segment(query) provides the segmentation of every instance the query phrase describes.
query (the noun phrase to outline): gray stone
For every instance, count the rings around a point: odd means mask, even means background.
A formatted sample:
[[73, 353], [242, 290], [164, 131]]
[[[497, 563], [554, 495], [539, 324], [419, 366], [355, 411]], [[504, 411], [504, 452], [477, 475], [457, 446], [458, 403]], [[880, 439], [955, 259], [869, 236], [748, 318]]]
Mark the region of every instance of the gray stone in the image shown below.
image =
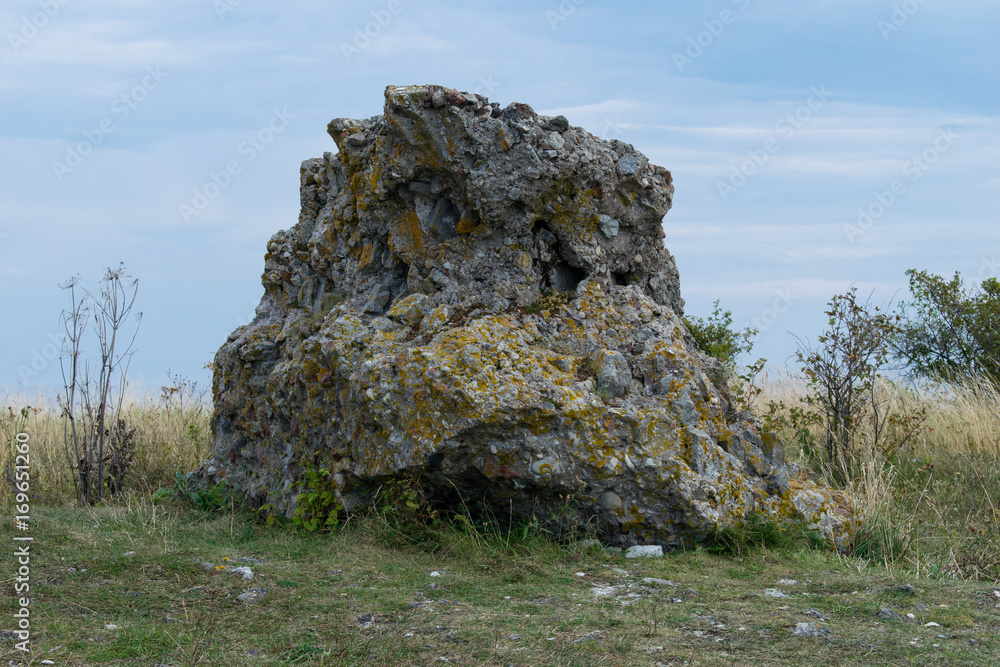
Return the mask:
[[642, 583], [647, 585], [656, 586], [668, 586], [676, 588], [679, 584], [675, 582], [668, 580], [657, 578], [648, 577], [642, 579]]
[[614, 492], [608, 491], [601, 494], [598, 498], [598, 503], [601, 508], [607, 512], [614, 512], [621, 509], [623, 502], [620, 496]]
[[598, 388], [613, 397], [620, 397], [624, 395], [632, 379], [631, 369], [625, 357], [621, 352], [603, 350], [597, 354], [597, 370]]
[[246, 604], [256, 604], [267, 596], [267, 589], [260, 587], [253, 587], [236, 597], [237, 600]]
[[827, 636], [831, 635], [833, 633], [828, 629], [811, 622], [798, 622], [793, 631], [794, 634], [812, 638]]
[[564, 132], [569, 129], [569, 123], [565, 116], [559, 115], [545, 122], [541, 127], [545, 130], [560, 132]]
[[625, 558], [636, 558], [645, 557], [658, 558], [663, 556], [663, 549], [661, 545], [635, 545], [628, 548], [625, 553]]
[[879, 619], [901, 620], [900, 615], [892, 610], [887, 608], [882, 608], [876, 615]]
[[605, 214], [600, 214], [598, 217], [598, 224], [601, 231], [604, 236], [609, 239], [616, 237], [618, 235], [620, 228], [620, 221]]
[[637, 155], [633, 153], [627, 153], [619, 158], [617, 165], [619, 173], [625, 176], [631, 176], [636, 174], [638, 170], [639, 160]]
[[262, 280], [264, 292], [253, 322], [229, 335], [214, 360], [213, 454], [190, 483], [206, 488], [223, 479], [257, 504], [291, 517], [308, 467], [325, 467], [345, 512], [370, 504], [372, 490], [388, 479], [418, 475], [430, 499], [475, 498], [493, 512], [521, 521], [541, 516], [542, 528], [559, 534], [571, 525], [589, 525], [606, 546], [627, 547], [651, 540], [671, 547], [691, 545], [759, 510], [774, 520], [814, 523], [841, 547], [849, 540], [853, 510], [846, 496], [806, 480], [789, 480], [780, 441], [763, 435], [759, 421], [735, 409], [722, 365], [699, 350], [686, 327], [676, 262], [664, 245], [663, 219], [674, 197], [671, 174], [622, 142], [602, 140], [560, 118], [542, 119], [526, 104], [491, 106], [485, 98], [438, 86], [388, 87], [383, 115], [363, 120], [334, 119], [327, 128], [339, 151], [301, 163], [299, 221], [267, 242]]

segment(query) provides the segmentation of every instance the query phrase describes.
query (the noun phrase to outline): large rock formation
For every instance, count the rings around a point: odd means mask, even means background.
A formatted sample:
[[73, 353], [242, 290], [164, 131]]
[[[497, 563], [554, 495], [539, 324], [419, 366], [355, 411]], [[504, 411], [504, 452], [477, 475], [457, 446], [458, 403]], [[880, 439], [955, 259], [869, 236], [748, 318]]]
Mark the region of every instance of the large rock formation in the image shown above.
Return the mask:
[[209, 481], [221, 479], [289, 515], [303, 486], [303, 467], [326, 467], [345, 507], [356, 506], [375, 485], [401, 474], [419, 478], [432, 501], [484, 504], [500, 517], [533, 518], [552, 527], [570, 522], [589, 525], [609, 544], [687, 545], [758, 511], [780, 520], [805, 517], [843, 540], [851, 521], [843, 496], [790, 477], [779, 441], [762, 433], [756, 420], [733, 409], [722, 366], [699, 351], [682, 322], [683, 306], [675, 262], [663, 243], [662, 221], [674, 195], [671, 174], [622, 141], [604, 141], [558, 117], [540, 116], [524, 103], [501, 107], [480, 96], [434, 86], [388, 87], [383, 115], [364, 120], [336, 119], [328, 126], [339, 152], [302, 163], [300, 222], [270, 239], [265, 258], [264, 295], [253, 322], [236, 330], [216, 355], [214, 454], [200, 474]]

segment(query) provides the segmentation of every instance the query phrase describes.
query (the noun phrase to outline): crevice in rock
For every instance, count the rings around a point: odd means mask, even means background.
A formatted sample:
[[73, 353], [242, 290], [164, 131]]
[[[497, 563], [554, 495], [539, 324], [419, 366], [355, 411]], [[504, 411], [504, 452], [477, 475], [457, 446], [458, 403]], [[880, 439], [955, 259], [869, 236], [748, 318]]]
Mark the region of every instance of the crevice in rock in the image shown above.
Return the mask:
[[540, 289], [561, 292], [573, 291], [588, 275], [586, 271], [570, 264], [564, 257], [561, 250], [561, 244], [556, 234], [552, 232], [546, 220], [537, 220], [532, 228], [532, 236], [535, 240], [534, 244], [536, 257], [541, 267]]
[[554, 264], [546, 277], [552, 290], [558, 292], [568, 292], [575, 291], [578, 285], [588, 276], [587, 272], [564, 261], [561, 261]]

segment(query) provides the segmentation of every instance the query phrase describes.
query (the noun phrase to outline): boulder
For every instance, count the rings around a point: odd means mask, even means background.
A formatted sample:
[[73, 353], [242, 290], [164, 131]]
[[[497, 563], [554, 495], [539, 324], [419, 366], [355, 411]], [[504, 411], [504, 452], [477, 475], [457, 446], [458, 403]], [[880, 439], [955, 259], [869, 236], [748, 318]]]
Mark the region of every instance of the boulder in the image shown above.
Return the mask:
[[418, 480], [430, 501], [454, 507], [461, 501], [513, 521], [533, 519], [554, 533], [572, 525], [589, 528], [608, 545], [689, 545], [758, 511], [780, 521], [806, 518], [842, 544], [851, 524], [850, 502], [841, 495], [790, 474], [781, 444], [750, 415], [735, 411], [720, 362], [701, 353], [681, 320], [684, 307], [676, 264], [664, 244], [663, 221], [674, 192], [671, 174], [622, 141], [603, 141], [561, 117], [549, 118], [518, 102], [503, 108], [483, 97], [436, 86], [387, 87], [384, 114], [364, 120], [336, 119], [327, 128], [339, 151], [301, 164], [301, 211], [297, 225], [275, 234], [267, 245], [261, 302], [253, 322], [234, 331], [215, 356], [213, 454], [197, 476], [204, 484], [224, 481], [276, 512], [291, 516], [310, 470], [324, 469], [341, 505], [349, 511], [371, 500], [373, 490], [392, 479]]

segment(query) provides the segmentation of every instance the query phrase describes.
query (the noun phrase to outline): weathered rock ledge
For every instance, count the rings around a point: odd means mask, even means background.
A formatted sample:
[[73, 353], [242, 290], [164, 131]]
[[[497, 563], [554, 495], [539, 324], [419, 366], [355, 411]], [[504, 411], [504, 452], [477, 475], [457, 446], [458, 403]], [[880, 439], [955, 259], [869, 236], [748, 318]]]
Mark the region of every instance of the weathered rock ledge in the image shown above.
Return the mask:
[[807, 519], [843, 543], [851, 526], [849, 503], [841, 494], [789, 476], [781, 443], [765, 435], [752, 417], [734, 411], [721, 364], [699, 352], [681, 320], [683, 305], [675, 262], [663, 243], [662, 221], [673, 196], [672, 175], [623, 142], [602, 140], [560, 118], [540, 116], [524, 103], [501, 108], [484, 97], [435, 86], [388, 87], [384, 115], [364, 120], [335, 119], [328, 127], [339, 151], [302, 163], [299, 223], [269, 240], [265, 257], [264, 294], [253, 323], [235, 330], [216, 355], [214, 384], [213, 455], [200, 472], [203, 482], [225, 480], [259, 502], [290, 515], [307, 466], [331, 469], [338, 494], [348, 509], [364, 501], [371, 486], [401, 474], [417, 476], [435, 501], [483, 503], [499, 516], [536, 519], [551, 527], [587, 523], [609, 545], [688, 545], [757, 511], [779, 520]]

